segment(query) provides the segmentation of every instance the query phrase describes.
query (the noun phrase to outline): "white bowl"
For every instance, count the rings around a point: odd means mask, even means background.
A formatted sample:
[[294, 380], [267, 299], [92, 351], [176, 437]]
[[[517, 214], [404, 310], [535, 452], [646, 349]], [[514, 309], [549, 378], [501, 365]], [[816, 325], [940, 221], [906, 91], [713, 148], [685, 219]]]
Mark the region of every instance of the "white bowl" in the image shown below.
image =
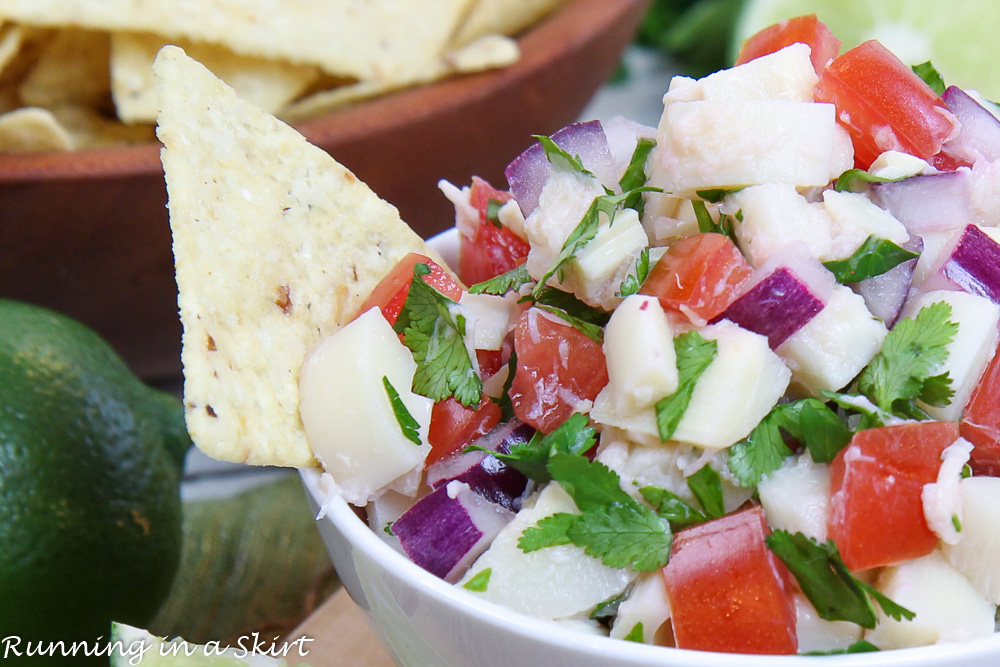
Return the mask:
[[[755, 656], [705, 652], [652, 646], [575, 632], [548, 621], [528, 617], [483, 600], [457, 586], [451, 585], [417, 566], [380, 539], [344, 500], [338, 497], [328, 504], [326, 516], [316, 522], [344, 587], [369, 618], [382, 643], [399, 664], [417, 667], [515, 667], [526, 665], [581, 667], [846, 667], [975, 667], [1000, 664], [1000, 634], [969, 642], [872, 653], [831, 656]], [[299, 471], [312, 508], [317, 513], [327, 495], [320, 487], [320, 472], [311, 468]], [[455, 259], [459, 235], [453, 229], [430, 240], [446, 261]]]

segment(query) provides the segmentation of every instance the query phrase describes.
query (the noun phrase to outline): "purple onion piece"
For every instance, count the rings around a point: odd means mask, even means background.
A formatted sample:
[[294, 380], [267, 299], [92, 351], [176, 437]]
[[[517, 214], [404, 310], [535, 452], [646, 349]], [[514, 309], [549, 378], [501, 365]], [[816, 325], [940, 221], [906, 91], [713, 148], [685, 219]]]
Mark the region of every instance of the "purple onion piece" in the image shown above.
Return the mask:
[[968, 225], [958, 232], [941, 254], [937, 268], [931, 271], [923, 286], [924, 290], [957, 288], [976, 295], [985, 297], [996, 303], [1000, 303], [1000, 244], [975, 225]]
[[[616, 178], [614, 162], [601, 121], [594, 120], [569, 125], [559, 130], [550, 137], [557, 145], [571, 155], [579, 156], [584, 167], [591, 172], [607, 187], [614, 189], [616, 185]], [[540, 143], [536, 142], [510, 163], [505, 171], [509, 189], [525, 217], [537, 208], [539, 197], [550, 173], [551, 166]]]
[[[911, 287], [914, 273], [919, 258], [913, 258], [899, 264], [883, 274], [869, 278], [853, 285], [854, 290], [863, 297], [868, 308], [872, 315], [883, 321], [887, 328], [891, 328], [898, 318]], [[919, 236], [914, 236], [901, 247], [914, 252], [923, 252], [923, 241]]]
[[435, 575], [451, 583], [457, 581], [488, 546], [499, 532], [514, 516], [513, 512], [487, 500], [460, 482], [453, 482], [441, 486], [422, 498], [391, 525], [392, 532], [398, 537], [403, 551], [413, 562]]
[[[427, 483], [435, 489], [452, 481], [458, 481], [466, 484], [475, 492], [487, 499], [512, 511], [518, 511], [528, 486], [528, 479], [521, 473], [485, 451], [472, 451], [451, 456], [434, 463], [427, 469]], [[531, 439], [534, 429], [513, 419], [498, 426], [471, 444], [508, 454], [513, 445], [525, 443]]]
[[957, 86], [949, 86], [942, 96], [943, 101], [959, 120], [960, 126], [956, 134], [943, 145], [942, 152], [955, 158], [971, 163], [984, 158], [990, 161], [1000, 159], [1000, 121], [977, 101]]
[[712, 322], [727, 319], [744, 328], [767, 337], [771, 349], [775, 349], [822, 310], [825, 304], [788, 266], [780, 266], [732, 302], [726, 310]]
[[971, 178], [968, 170], [963, 168], [958, 171], [919, 175], [893, 182], [871, 184], [870, 196], [876, 204], [892, 213], [911, 233], [919, 233], [927, 231], [960, 227], [974, 222], [974, 210], [971, 198]]

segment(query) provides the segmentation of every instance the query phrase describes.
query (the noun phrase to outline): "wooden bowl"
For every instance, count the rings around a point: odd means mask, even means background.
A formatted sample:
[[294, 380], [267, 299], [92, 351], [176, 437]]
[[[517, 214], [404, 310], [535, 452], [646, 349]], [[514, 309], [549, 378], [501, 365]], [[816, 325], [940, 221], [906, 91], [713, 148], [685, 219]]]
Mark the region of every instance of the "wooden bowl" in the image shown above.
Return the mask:
[[[311, 142], [325, 149], [400, 210], [402, 217], [426, 237], [453, 225], [453, 209], [435, 186], [441, 177], [465, 185], [475, 173], [502, 187], [504, 166], [531, 142], [531, 134], [548, 134], [575, 120], [599, 87], [610, 77], [648, 4], [648, 0], [573, 0], [519, 38], [522, 59], [508, 68], [459, 77], [389, 95], [295, 125]], [[0, 155], [0, 296], [41, 304], [76, 318], [94, 328], [113, 345], [137, 373], [151, 382], [179, 377], [181, 328], [178, 318], [165, 190], [158, 144], [58, 153]]]

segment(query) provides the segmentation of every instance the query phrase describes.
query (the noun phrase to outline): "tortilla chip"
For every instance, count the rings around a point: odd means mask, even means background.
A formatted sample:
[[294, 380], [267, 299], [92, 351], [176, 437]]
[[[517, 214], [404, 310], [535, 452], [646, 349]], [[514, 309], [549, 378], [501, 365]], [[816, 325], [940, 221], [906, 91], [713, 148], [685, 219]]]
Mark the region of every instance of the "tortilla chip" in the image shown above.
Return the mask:
[[516, 35], [526, 28], [534, 24], [566, 2], [566, 0], [477, 0], [457, 31], [453, 40], [454, 46], [462, 46], [488, 34], [495, 33], [506, 35]]
[[213, 458], [257, 464], [301, 467], [316, 464], [299, 418], [298, 371], [308, 351], [352, 316], [373, 288], [408, 251], [428, 252], [426, 245], [399, 217], [397, 209], [380, 199], [351, 173], [288, 126], [237, 97], [235, 92], [177, 47], [167, 45], [153, 63], [162, 107], [157, 123], [168, 193], [183, 334], [184, 398], [188, 428], [197, 447]]
[[300, 0], [294, 3], [269, 0], [98, 0], [1, 0], [0, 14], [16, 22], [47, 26], [71, 25], [114, 32], [154, 32], [172, 40], [181, 39], [220, 44], [239, 54], [320, 66], [328, 73], [359, 78], [399, 78], [444, 52], [461, 19], [465, 16], [473, 0]]
[[0, 20], [0, 74], [13, 62], [21, 48], [24, 34], [22, 28], [18, 25]]
[[108, 70], [110, 39], [106, 33], [81, 30], [65, 30], [58, 33], [50, 40], [45, 43], [37, 60], [20, 85], [19, 91], [23, 104], [31, 106], [53, 107], [64, 104], [78, 104], [106, 108], [110, 106], [110, 78]]
[[70, 135], [75, 150], [83, 149], [146, 143], [156, 140], [155, 132], [152, 125], [127, 125], [91, 107], [75, 105], [63, 105], [51, 109], [54, 116]]
[[74, 148], [70, 135], [59, 123], [49, 110], [33, 107], [24, 107], [0, 114], [0, 152], [23, 152], [53, 150], [70, 150]]
[[[320, 76], [320, 70], [314, 66], [294, 65], [284, 62], [236, 55], [227, 49], [217, 45], [177, 40], [176, 44], [235, 89], [240, 97], [272, 114], [300, 95]], [[163, 37], [145, 33], [117, 33], [112, 36], [111, 57], [112, 92], [118, 117], [126, 123], [155, 122], [159, 106], [151, 67], [157, 53], [166, 43]]]

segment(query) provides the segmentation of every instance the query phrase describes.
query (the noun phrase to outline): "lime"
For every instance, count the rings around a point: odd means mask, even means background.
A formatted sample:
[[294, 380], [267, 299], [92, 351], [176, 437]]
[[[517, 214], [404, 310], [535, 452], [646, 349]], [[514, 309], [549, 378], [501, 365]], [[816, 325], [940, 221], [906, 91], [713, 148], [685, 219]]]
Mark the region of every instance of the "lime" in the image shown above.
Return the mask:
[[799, 15], [815, 13], [843, 43], [842, 51], [870, 39], [878, 39], [909, 66], [930, 61], [941, 74], [946, 84], [975, 89], [991, 100], [1000, 99], [1000, 70], [995, 64], [1000, 55], [1000, 43], [995, 38], [995, 29], [1000, 23], [1000, 3], [993, 0], [965, 0], [947, 3], [931, 0], [746, 0], [734, 34], [729, 63], [733, 61], [742, 41], [761, 29], [779, 21]]
[[249, 637], [246, 644], [226, 648], [214, 643], [200, 645], [188, 643], [182, 639], [164, 640], [142, 629], [123, 624], [115, 623], [112, 628], [110, 649], [111, 667], [133, 667], [137, 665], [148, 667], [236, 667], [247, 665], [258, 667], [284, 667], [288, 664], [282, 655], [299, 657], [308, 654], [308, 646], [294, 641], [284, 645], [257, 648]]
[[[182, 537], [179, 486], [185, 453], [190, 445], [179, 399], [144, 385], [97, 333], [64, 316], [20, 302], [0, 300], [0, 638], [15, 637], [0, 649], [4, 664], [30, 647], [52, 652], [37, 662], [57, 665], [64, 646], [92, 647], [100, 637], [106, 642], [112, 619], [141, 624], [150, 620], [168, 591], [178, 563]], [[78, 655], [71, 664], [84, 662]]]

